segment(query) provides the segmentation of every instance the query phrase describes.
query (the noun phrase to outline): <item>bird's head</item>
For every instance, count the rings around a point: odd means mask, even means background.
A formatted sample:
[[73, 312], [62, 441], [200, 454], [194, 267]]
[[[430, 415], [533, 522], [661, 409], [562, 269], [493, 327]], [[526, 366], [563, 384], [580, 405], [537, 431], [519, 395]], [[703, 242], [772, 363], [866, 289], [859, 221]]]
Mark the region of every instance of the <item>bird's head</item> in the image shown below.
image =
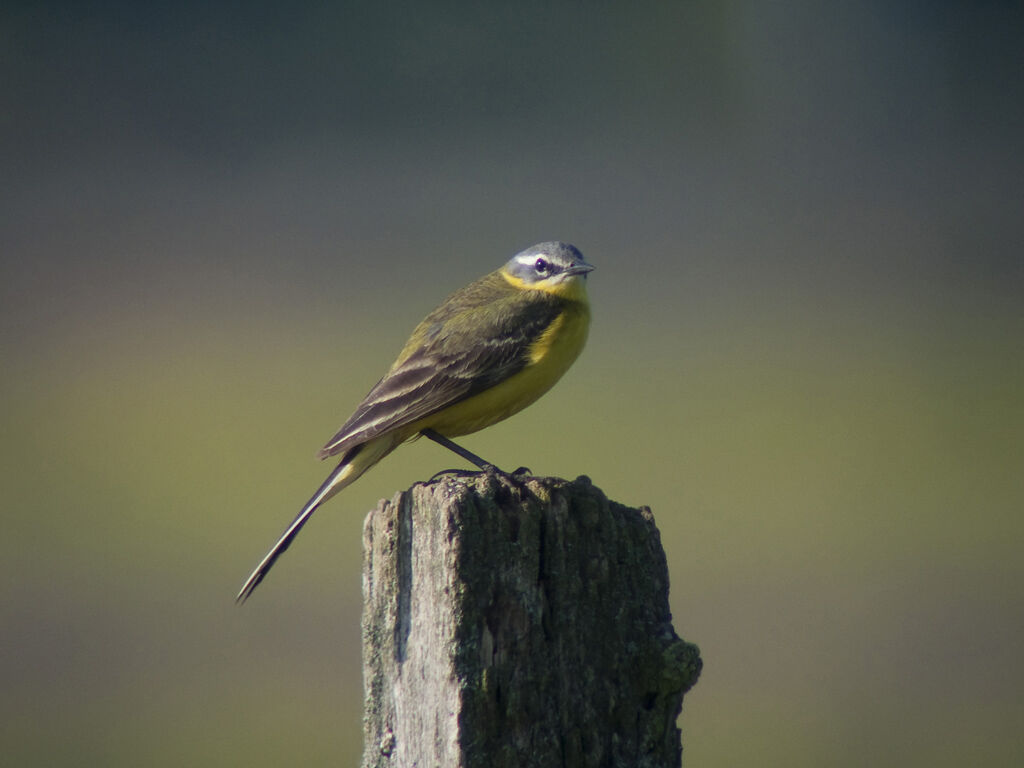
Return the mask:
[[526, 290], [539, 290], [569, 299], [582, 299], [585, 295], [585, 282], [587, 273], [594, 269], [574, 246], [564, 242], [552, 241], [536, 244], [513, 256], [501, 269], [501, 274], [516, 287]]

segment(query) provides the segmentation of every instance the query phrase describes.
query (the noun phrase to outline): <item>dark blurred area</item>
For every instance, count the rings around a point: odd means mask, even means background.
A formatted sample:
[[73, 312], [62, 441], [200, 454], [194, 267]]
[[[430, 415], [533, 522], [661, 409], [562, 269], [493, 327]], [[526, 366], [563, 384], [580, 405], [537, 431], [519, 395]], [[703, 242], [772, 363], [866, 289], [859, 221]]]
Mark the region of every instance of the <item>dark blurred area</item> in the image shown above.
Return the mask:
[[361, 518], [380, 499], [452, 463], [429, 445], [405, 448], [325, 508], [242, 611], [231, 604], [237, 586], [327, 471], [311, 457], [390, 363], [412, 326], [448, 293], [538, 240], [568, 239], [598, 268], [589, 278], [595, 318], [588, 349], [566, 380], [532, 409], [466, 442], [495, 463], [570, 477], [586, 473], [616, 501], [653, 507], [668, 552], [678, 633], [701, 646], [706, 668], [681, 717], [688, 765], [1021, 765], [1024, 503], [1024, 5], [1009, 2], [815, 3], [308, 3], [274, 4], [7, 3], [0, 12], [0, 417], [6, 534], [0, 547], [0, 615], [4, 628], [0, 737], [14, 765], [353, 764], [360, 741], [359, 564]]

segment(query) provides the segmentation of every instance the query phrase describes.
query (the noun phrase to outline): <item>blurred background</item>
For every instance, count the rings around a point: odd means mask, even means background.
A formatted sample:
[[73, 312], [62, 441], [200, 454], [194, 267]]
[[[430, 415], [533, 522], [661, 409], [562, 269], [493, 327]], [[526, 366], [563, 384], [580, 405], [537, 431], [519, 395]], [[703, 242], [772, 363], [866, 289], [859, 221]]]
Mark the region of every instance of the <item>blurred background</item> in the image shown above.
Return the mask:
[[680, 717], [688, 766], [1024, 765], [1024, 470], [1024, 11], [1018, 2], [710, 2], [153, 4], [7, 3], [0, 12], [0, 477], [4, 505], [0, 558], [0, 741], [10, 765], [355, 765], [361, 750], [360, 556], [363, 515], [380, 500], [458, 461], [426, 440], [402, 449], [321, 511], [244, 609], [232, 604], [240, 583], [329, 470], [313, 456], [390, 363], [414, 325], [450, 292], [539, 240], [568, 239], [598, 268], [589, 279], [595, 314], [588, 349], [560, 385], [530, 410], [463, 443], [499, 465], [572, 478], [585, 473], [615, 501], [653, 507], [669, 560], [676, 631], [701, 647], [706, 666]]

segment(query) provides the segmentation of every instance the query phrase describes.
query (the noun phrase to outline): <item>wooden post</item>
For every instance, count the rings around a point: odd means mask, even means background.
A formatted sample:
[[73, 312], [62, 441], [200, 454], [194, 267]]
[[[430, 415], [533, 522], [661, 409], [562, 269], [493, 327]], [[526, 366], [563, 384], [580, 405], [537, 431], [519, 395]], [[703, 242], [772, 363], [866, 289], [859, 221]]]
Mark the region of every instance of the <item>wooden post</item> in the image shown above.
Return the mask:
[[597, 767], [660, 768], [680, 765], [682, 747], [676, 722], [684, 694], [696, 681], [702, 667], [698, 649], [675, 635], [668, 605], [668, 572], [652, 512], [612, 503], [585, 476], [571, 482], [556, 478], [510, 477], [491, 472], [465, 476], [447, 476], [400, 493], [368, 515], [364, 528], [363, 610], [363, 653], [365, 696], [363, 768], [498, 768]]

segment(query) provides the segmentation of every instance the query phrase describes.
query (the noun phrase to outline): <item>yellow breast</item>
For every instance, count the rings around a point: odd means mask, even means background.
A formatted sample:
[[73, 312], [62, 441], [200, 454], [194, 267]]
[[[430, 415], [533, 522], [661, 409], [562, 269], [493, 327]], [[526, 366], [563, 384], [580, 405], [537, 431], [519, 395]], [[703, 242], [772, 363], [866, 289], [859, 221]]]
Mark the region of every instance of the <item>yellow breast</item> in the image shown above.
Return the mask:
[[407, 437], [415, 436], [421, 430], [429, 427], [449, 437], [472, 433], [505, 419], [533, 403], [554, 385], [578, 357], [586, 341], [590, 316], [587, 304], [572, 302], [530, 347], [527, 366], [513, 376], [489, 389], [410, 426], [405, 430]]

